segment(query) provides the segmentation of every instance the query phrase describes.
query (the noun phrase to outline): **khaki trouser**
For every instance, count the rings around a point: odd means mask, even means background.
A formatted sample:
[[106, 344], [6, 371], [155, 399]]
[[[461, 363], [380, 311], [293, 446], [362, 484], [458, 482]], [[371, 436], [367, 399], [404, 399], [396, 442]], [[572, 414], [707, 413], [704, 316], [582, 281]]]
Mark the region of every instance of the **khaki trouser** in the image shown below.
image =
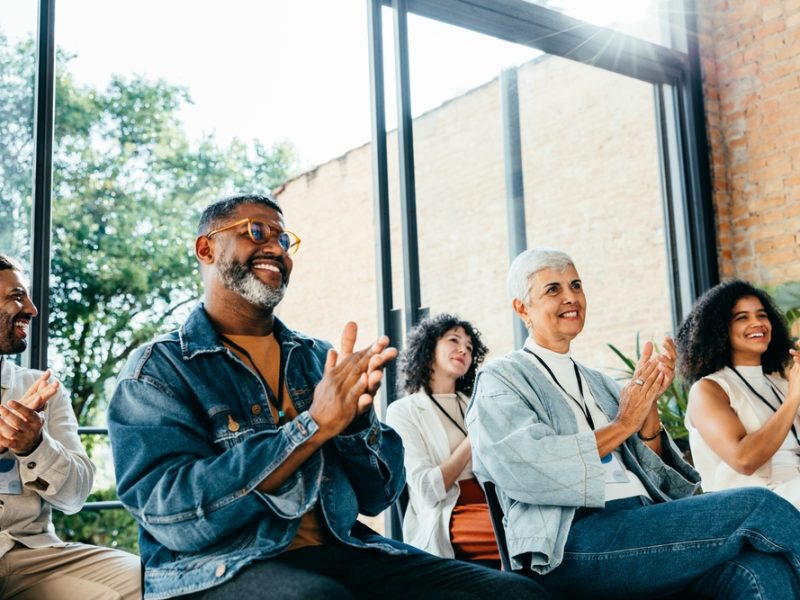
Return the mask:
[[141, 596], [141, 566], [139, 557], [128, 553], [108, 548], [74, 543], [62, 547], [28, 548], [18, 543], [0, 559], [0, 600], [139, 600]]

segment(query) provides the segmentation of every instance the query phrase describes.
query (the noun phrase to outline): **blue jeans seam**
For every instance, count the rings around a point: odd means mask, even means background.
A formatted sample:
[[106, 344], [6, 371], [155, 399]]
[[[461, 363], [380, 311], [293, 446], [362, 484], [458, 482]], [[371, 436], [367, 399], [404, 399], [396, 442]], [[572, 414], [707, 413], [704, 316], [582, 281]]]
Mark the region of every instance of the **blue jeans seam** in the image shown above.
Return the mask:
[[564, 560], [570, 559], [579, 560], [591, 560], [596, 559], [603, 560], [636, 556], [643, 554], [650, 554], [658, 552], [689, 549], [695, 547], [706, 547], [721, 546], [729, 538], [710, 538], [688, 541], [673, 542], [666, 544], [651, 545], [606, 552], [564, 552]]
[[783, 553], [791, 562], [796, 570], [800, 570], [800, 561], [795, 554], [788, 549], [782, 546], [777, 544], [770, 539], [766, 537], [761, 532], [746, 528], [742, 528], [741, 531], [747, 535], [744, 537], [750, 537], [758, 539], [767, 546], [772, 548], [777, 553]]
[[763, 600], [764, 596], [763, 591], [754, 572], [748, 567], [739, 563], [734, 560], [733, 560], [727, 562], [745, 571], [750, 577], [752, 586], [754, 590], [757, 595], [757, 600]]

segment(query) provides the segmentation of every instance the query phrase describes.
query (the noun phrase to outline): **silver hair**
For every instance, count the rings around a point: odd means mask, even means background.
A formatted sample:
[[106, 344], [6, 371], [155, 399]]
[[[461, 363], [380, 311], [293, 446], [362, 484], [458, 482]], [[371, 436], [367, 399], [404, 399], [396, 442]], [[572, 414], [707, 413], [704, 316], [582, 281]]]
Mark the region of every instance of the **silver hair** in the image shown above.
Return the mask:
[[527, 305], [530, 301], [530, 278], [538, 272], [545, 269], [551, 269], [562, 272], [570, 266], [574, 266], [574, 261], [564, 252], [556, 249], [539, 247], [541, 248], [531, 248], [520, 253], [513, 261], [509, 269], [507, 280], [507, 289], [511, 300], [518, 299]]

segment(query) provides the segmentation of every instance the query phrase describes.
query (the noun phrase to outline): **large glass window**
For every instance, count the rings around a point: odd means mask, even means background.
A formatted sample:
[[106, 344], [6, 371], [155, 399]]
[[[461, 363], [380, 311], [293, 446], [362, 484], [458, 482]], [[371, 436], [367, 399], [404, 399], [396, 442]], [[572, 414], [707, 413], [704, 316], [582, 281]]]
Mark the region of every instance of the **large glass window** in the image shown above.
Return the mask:
[[584, 281], [588, 304], [585, 331], [575, 340], [574, 349], [577, 358], [597, 368], [623, 366], [606, 345], [610, 343], [633, 355], [637, 335], [659, 342], [672, 326], [669, 278], [661, 187], [653, 85], [557, 57], [545, 56], [519, 68], [522, 157], [524, 168], [528, 246], [560, 247], [572, 256]]
[[[318, 0], [284, 3], [227, 2], [223, 10], [218, 3], [182, 0], [166, 3], [150, 0], [130, 4], [77, 0], [59, 0], [56, 39], [60, 50], [57, 68], [51, 289], [50, 362], [72, 393], [74, 407], [81, 423], [103, 425], [114, 378], [133, 348], [180, 323], [202, 293], [193, 255], [193, 241], [199, 211], [210, 202], [230, 193], [271, 191], [299, 172], [327, 162], [369, 138], [369, 104], [365, 17], [362, 3], [331, 3]], [[319, 197], [282, 197], [289, 226], [305, 240], [296, 258], [290, 291], [281, 309], [290, 325], [308, 333], [338, 340], [346, 299], [335, 297], [344, 287], [315, 278], [319, 257], [341, 256], [346, 226], [314, 208], [317, 202], [329, 207], [330, 197], [321, 189]], [[96, 493], [101, 497], [114, 493], [108, 446], [98, 440], [92, 455], [99, 468]], [[350, 244], [355, 259], [368, 261], [371, 242], [365, 230], [366, 247]], [[369, 166], [358, 176], [370, 190]], [[328, 300], [309, 310], [316, 293]], [[374, 298], [367, 314], [374, 320]]]
[[37, 3], [33, 0], [0, 4], [0, 252], [10, 254], [25, 263], [29, 263], [31, 222], [31, 207], [33, 175], [34, 131], [34, 87], [35, 83]]
[[[430, 71], [438, 73], [441, 97], [421, 111], [414, 108], [414, 149], [421, 304], [433, 313], [456, 312], [479, 327], [494, 356], [514, 349], [512, 314], [505, 286], [509, 260], [507, 191], [504, 140], [515, 132], [504, 130], [500, 71], [507, 69], [515, 76], [519, 111], [518, 134], [521, 141], [521, 174], [523, 182], [527, 245], [558, 247], [573, 255], [587, 288], [589, 312], [586, 328], [575, 344], [575, 355], [591, 366], [611, 369], [623, 366], [606, 344], [612, 344], [633, 355], [637, 336], [659, 342], [671, 328], [671, 307], [655, 113], [653, 85], [569, 60], [549, 55], [412, 15], [409, 19], [411, 89], [426, 88]], [[496, 57], [494, 66], [480, 83], [469, 77], [470, 53]], [[447, 39], [446, 51], [424, 50], [428, 38]], [[399, 245], [399, 209], [393, 216]]]
[[[49, 361], [71, 392], [80, 423], [102, 425], [114, 377], [134, 347], [180, 322], [201, 293], [190, 245], [200, 208], [227, 193], [276, 191], [290, 227], [303, 238], [289, 292], [278, 313], [290, 326], [337, 342], [344, 321], [358, 320], [364, 343], [377, 333], [374, 200], [370, 135], [367, 27], [363, 2], [299, 1], [286, 3], [229, 2], [144, 0], [131, 4], [84, 0], [58, 0], [55, 134], [53, 174]], [[532, 5], [444, 0], [426, 9], [451, 23], [466, 19], [473, 31], [409, 14], [411, 94], [420, 262], [403, 274], [397, 145], [392, 10], [384, 9], [384, 40], [395, 307], [402, 307], [407, 279], [420, 278], [423, 304], [433, 312], [453, 311], [477, 324], [494, 354], [514, 347], [505, 275], [509, 261], [503, 118], [500, 73], [511, 68], [517, 81], [527, 245], [558, 245], [574, 255], [591, 299], [587, 327], [575, 348], [581, 360], [598, 367], [617, 366], [607, 342], [630, 352], [636, 333], [657, 339], [670, 328], [670, 268], [683, 280], [693, 275], [687, 248], [706, 242], [698, 235], [689, 240], [685, 222], [667, 229], [663, 217], [652, 81], [676, 86], [676, 103], [664, 117], [671, 143], [664, 159], [672, 188], [687, 194], [680, 201], [701, 203], [678, 162], [695, 144], [679, 119], [695, 113], [682, 86], [690, 78], [682, 55], [616, 34], [620, 31], [667, 46], [672, 0], [594, 3], [575, 0], [535, 0], [547, 10], [547, 25], [573, 23], [558, 12], [604, 27], [595, 43], [581, 44], [581, 24], [547, 33], [547, 51], [641, 78], [636, 80], [498, 39], [538, 46], [527, 30], [535, 27]], [[36, 2], [27, 0], [0, 5], [0, 249], [27, 259], [30, 252]], [[100, 466], [96, 498], [114, 495], [107, 444], [94, 442], [91, 455]], [[676, 237], [678, 262], [666, 260], [666, 237]], [[125, 545], [133, 542], [113, 536], [92, 541]]]
[[[433, 315], [443, 312], [455, 313], [478, 327], [493, 356], [513, 349], [512, 313], [505, 289], [505, 278], [510, 259], [508, 247], [503, 119], [500, 75], [502, 71], [535, 61], [540, 52], [438, 22], [409, 15], [410, 86], [412, 90], [437, 89], [438, 96], [427, 99], [424, 91], [412, 95], [415, 172], [422, 304]], [[473, 61], [481, 67], [473, 70]], [[434, 47], [433, 40], [442, 42]]]

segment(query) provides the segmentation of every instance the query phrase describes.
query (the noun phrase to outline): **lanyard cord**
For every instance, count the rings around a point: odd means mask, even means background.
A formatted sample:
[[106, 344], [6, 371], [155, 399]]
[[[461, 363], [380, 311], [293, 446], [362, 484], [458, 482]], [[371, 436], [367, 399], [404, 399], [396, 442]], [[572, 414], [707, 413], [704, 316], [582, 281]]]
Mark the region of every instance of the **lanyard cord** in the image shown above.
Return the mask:
[[[777, 408], [773, 406], [770, 402], [754, 389], [753, 387], [735, 367], [730, 367], [734, 372], [742, 381], [750, 391], [775, 413], [777, 412]], [[764, 376], [768, 386], [778, 402], [779, 406], [783, 404], [783, 400], [778, 392], [766, 376]], [[799, 446], [800, 444], [800, 438], [794, 424], [794, 419], [791, 426], [791, 430]]]
[[559, 381], [552, 370], [542, 358], [528, 348], [522, 349], [535, 357], [547, 372], [555, 383], [567, 397], [571, 399], [580, 409], [591, 429], [595, 431], [595, 424], [584, 398], [582, 380], [577, 365], [574, 360], [570, 359], [573, 365], [574, 370], [578, 386], [580, 397], [580, 401], [568, 392]]
[[[450, 421], [457, 429], [463, 433], [466, 438], [468, 436], [468, 432], [439, 404], [432, 394], [426, 392], [426, 394], [430, 399], [436, 406]], [[463, 422], [464, 419], [464, 414], [460, 399], [456, 393], [456, 402]]]
[[[247, 350], [233, 341], [223, 334], [219, 334], [223, 341], [244, 355], [255, 370], [263, 385], [266, 391], [268, 399], [275, 409], [278, 415], [278, 426], [283, 425], [285, 421], [285, 413], [283, 409], [284, 375], [284, 353], [280, 350], [279, 371], [278, 396], [276, 396], [266, 379]], [[278, 342], [280, 348], [280, 343]]]

